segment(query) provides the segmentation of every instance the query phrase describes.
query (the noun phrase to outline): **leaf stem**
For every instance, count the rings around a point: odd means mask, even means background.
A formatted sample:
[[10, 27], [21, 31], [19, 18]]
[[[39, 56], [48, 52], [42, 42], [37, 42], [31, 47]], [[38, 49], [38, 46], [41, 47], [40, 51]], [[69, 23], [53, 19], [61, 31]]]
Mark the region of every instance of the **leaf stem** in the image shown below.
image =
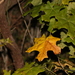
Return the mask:
[[[66, 61], [60, 58], [59, 57], [60, 60], [72, 66], [75, 66], [75, 64], [68, 60]], [[67, 63], [67, 61], [68, 61], [68, 62]]]
[[50, 72], [54, 75], [58, 75], [52, 71], [45, 66], [45, 69]]
[[67, 71], [66, 72], [63, 66], [60, 61], [59, 56], [58, 58], [58, 62], [63, 70], [64, 70], [67, 75], [70, 75]]

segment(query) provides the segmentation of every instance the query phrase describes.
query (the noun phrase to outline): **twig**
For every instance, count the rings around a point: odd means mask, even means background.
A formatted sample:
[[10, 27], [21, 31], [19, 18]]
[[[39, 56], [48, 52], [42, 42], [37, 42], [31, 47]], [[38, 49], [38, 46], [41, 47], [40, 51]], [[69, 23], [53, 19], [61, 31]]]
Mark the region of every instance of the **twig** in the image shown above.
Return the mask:
[[45, 69], [55, 75], [58, 75], [46, 67], [45, 68]]
[[5, 0], [0, 0], [0, 4], [2, 4], [4, 1]]
[[13, 23], [11, 27], [11, 31], [14, 29], [13, 26], [14, 25], [20, 20], [22, 16], [19, 16], [17, 20], [15, 20], [17, 21]]
[[58, 58], [65, 63], [66, 63], [72, 66], [75, 66], [75, 64], [68, 60], [69, 61], [62, 60], [64, 59]]
[[8, 58], [7, 49], [4, 45], [5, 52], [4, 50], [4, 53], [1, 54], [4, 62], [4, 66], [5, 70], [8, 70], [8, 64], [7, 66], [8, 62]]
[[[24, 45], [25, 37], [26, 37], [27, 29], [26, 29], [24, 33], [24, 35], [21, 46], [21, 52], [22, 50]], [[28, 25], [29, 28], [31, 21], [31, 20], [30, 18]]]
[[10, 0], [7, 1], [6, 12], [6, 16], [9, 26], [11, 24], [9, 16], [8, 6], [10, 5]]
[[[31, 39], [32, 37], [28, 28], [27, 24], [25, 20], [23, 20], [27, 29], [28, 32], [30, 36]], [[21, 6], [19, 2], [19, 0], [17, 0], [20, 10], [21, 14], [23, 15], [23, 12]], [[25, 18], [23, 16], [21, 17]]]
[[30, 36], [31, 39], [32, 37], [32, 35], [31, 35], [26, 22], [24, 19], [24, 22], [26, 26], [28, 32]]
[[67, 71], [66, 72], [63, 66], [60, 61], [59, 56], [58, 58], [58, 62], [63, 70], [64, 70], [67, 75], [70, 75]]

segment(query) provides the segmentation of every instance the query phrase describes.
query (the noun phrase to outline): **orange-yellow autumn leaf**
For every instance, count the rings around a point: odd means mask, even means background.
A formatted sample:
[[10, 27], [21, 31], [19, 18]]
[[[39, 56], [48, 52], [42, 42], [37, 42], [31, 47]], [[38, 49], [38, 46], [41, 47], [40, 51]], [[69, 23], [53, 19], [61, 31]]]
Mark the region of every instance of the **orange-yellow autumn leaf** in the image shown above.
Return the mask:
[[43, 36], [39, 38], [35, 38], [34, 42], [35, 42], [34, 46], [30, 47], [26, 52], [30, 52], [29, 53], [36, 50], [37, 51], [39, 51], [39, 53], [36, 58], [37, 59], [39, 60], [37, 61], [41, 61], [45, 58], [48, 58], [47, 53], [47, 51], [53, 51], [55, 55], [56, 54], [60, 54], [61, 52], [60, 46], [59, 48], [56, 44], [56, 42], [60, 40], [59, 38], [55, 37], [54, 37], [51, 35], [46, 38], [46, 36], [44, 34]]

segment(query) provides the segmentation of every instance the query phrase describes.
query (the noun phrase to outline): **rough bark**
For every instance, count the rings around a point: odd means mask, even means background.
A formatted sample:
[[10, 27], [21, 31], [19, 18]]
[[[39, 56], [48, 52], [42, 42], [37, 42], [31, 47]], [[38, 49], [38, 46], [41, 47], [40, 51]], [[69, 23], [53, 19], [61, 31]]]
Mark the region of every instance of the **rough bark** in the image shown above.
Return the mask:
[[[13, 62], [15, 69], [22, 68], [24, 64], [23, 59], [21, 53], [21, 51], [15, 42], [13, 38], [11, 33], [10, 28], [6, 19], [5, 11], [6, 9], [5, 8], [8, 0], [5, 0], [4, 2], [0, 4], [0, 31], [3, 37], [4, 38], [8, 38], [12, 41], [13, 41], [12, 45], [10, 44], [5, 45], [10, 49], [8, 50], [10, 50], [13, 61]], [[13, 1], [15, 0], [11, 0]]]

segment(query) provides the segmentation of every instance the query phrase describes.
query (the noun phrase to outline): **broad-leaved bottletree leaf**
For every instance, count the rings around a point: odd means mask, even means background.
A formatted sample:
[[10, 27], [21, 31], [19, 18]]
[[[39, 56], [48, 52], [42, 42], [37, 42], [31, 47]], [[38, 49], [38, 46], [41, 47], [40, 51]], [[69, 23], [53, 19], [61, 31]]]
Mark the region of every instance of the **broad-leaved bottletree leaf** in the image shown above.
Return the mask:
[[37, 61], [41, 61], [45, 58], [48, 58], [47, 53], [47, 51], [53, 51], [55, 55], [56, 54], [60, 54], [61, 52], [61, 48], [56, 45], [56, 42], [60, 40], [60, 38], [54, 37], [51, 35], [46, 38], [46, 36], [44, 35], [40, 38], [35, 38], [34, 42], [35, 40], [35, 42], [34, 46], [30, 47], [26, 52], [30, 52], [29, 53], [33, 51], [39, 51], [39, 53], [37, 57], [35, 58], [39, 60]]

